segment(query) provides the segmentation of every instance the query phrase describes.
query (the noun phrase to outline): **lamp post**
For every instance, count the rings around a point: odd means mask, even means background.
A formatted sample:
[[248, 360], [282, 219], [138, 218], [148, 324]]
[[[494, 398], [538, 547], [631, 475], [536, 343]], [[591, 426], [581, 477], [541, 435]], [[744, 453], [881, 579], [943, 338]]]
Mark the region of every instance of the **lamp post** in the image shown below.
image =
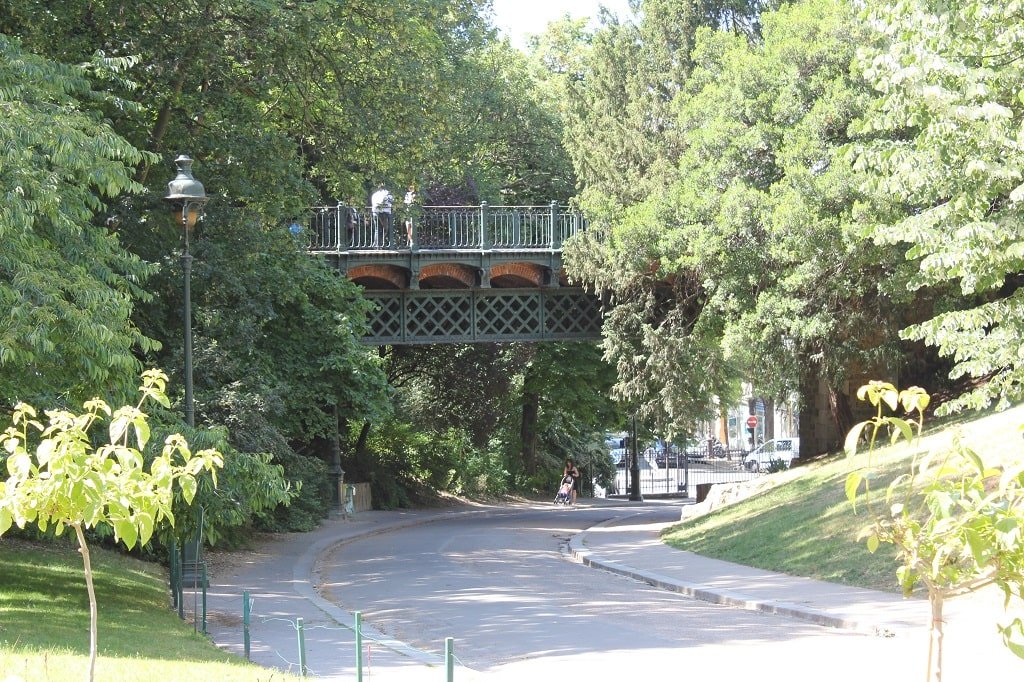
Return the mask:
[[641, 493], [640, 476], [639, 454], [637, 442], [637, 424], [635, 413], [632, 418], [632, 431], [630, 440], [631, 450], [631, 482], [629, 496], [628, 500], [643, 502], [643, 497]]
[[174, 160], [178, 170], [176, 176], [168, 185], [168, 191], [164, 199], [171, 205], [175, 215], [180, 220], [184, 234], [184, 245], [181, 258], [184, 272], [184, 361], [185, 413], [186, 423], [190, 426], [194, 426], [194, 417], [192, 353], [191, 306], [190, 284], [192, 257], [189, 251], [189, 241], [190, 233], [198, 219], [202, 216], [204, 206], [208, 198], [202, 184], [193, 177], [191, 169], [193, 161], [188, 155], [180, 155]]

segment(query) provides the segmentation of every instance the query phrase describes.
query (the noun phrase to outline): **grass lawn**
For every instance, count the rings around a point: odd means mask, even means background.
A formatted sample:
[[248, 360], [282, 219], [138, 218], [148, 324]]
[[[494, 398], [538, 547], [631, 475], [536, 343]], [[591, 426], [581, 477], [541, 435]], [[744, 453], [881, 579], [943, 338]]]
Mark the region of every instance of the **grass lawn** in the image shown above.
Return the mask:
[[[192, 624], [180, 621], [170, 607], [165, 575], [160, 567], [107, 551], [91, 548], [99, 615], [97, 679], [106, 682], [134, 682], [138, 680], [215, 680], [227, 682], [246, 682], [299, 679], [279, 672], [261, 668], [217, 649], [206, 637], [194, 633]], [[0, 539], [0, 679], [51, 682], [85, 679], [88, 668], [89, 621], [88, 600], [81, 560], [76, 548], [62, 542], [47, 545]]]
[[[672, 547], [768, 570], [893, 592], [900, 591], [895, 576], [895, 551], [891, 545], [882, 545], [874, 556], [856, 538], [858, 529], [869, 521], [865, 513], [855, 514], [845, 497], [844, 484], [848, 472], [864, 464], [865, 453], [851, 460], [839, 455], [779, 475], [794, 478], [759, 495], [666, 530], [662, 539]], [[950, 419], [929, 431], [928, 421], [918, 450], [940, 450], [948, 445], [957, 431], [991, 465], [1021, 461], [1024, 441], [1018, 428], [1024, 421], [1024, 405], [1003, 412], [987, 414], [978, 418]], [[895, 474], [905, 472], [913, 452], [906, 443], [876, 451], [876, 467], [883, 475], [873, 485], [878, 502], [884, 502], [884, 487]]]

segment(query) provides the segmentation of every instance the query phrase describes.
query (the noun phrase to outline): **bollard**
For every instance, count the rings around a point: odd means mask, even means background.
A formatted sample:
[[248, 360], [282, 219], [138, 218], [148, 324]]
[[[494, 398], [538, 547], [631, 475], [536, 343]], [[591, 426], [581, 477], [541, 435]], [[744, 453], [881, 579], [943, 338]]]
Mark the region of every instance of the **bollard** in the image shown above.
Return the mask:
[[300, 677], [305, 678], [307, 674], [306, 656], [304, 638], [304, 629], [303, 618], [299, 617], [296, 620], [297, 640], [299, 652], [299, 661]]
[[362, 632], [361, 627], [362, 619], [361, 612], [357, 611], [354, 614], [354, 626], [356, 654], [356, 678], [357, 682], [363, 682], [363, 667], [362, 644]]
[[208, 634], [207, 621], [207, 586], [208, 582], [207, 569], [205, 562], [203, 562], [202, 567], [202, 632], [204, 635]]
[[178, 615], [181, 620], [185, 620], [184, 605], [183, 578], [179, 576], [177, 591]]
[[173, 546], [174, 556], [174, 560], [176, 567], [175, 596], [175, 601], [180, 619], [184, 620], [184, 600], [183, 587], [184, 579], [182, 554], [175, 542]]
[[244, 653], [246, 660], [250, 660], [250, 613], [251, 605], [249, 591], [243, 591], [243, 631]]
[[172, 608], [178, 609], [178, 592], [179, 568], [177, 558], [176, 541], [172, 538], [169, 544], [169, 564], [170, 580]]
[[448, 636], [445, 640], [445, 663], [447, 678], [447, 682], [454, 682], [454, 651], [453, 638]]

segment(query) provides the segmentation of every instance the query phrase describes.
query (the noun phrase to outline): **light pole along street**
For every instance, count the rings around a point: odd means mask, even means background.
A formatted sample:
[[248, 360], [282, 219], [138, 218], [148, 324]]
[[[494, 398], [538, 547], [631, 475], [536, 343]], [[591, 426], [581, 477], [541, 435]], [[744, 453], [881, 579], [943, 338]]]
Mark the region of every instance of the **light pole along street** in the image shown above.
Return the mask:
[[184, 384], [185, 391], [184, 406], [186, 423], [194, 428], [194, 416], [192, 352], [191, 305], [190, 285], [192, 257], [189, 251], [189, 239], [191, 231], [201, 216], [208, 198], [202, 184], [193, 177], [191, 169], [193, 161], [188, 155], [180, 155], [174, 160], [178, 170], [176, 177], [168, 183], [168, 191], [164, 199], [171, 205], [183, 228], [184, 236], [184, 244], [181, 258], [184, 272]]
[[[196, 223], [203, 216], [203, 210], [208, 198], [203, 185], [192, 176], [191, 168], [193, 161], [188, 155], [179, 155], [175, 160], [177, 171], [175, 178], [169, 182], [167, 194], [164, 198], [171, 206], [183, 229], [183, 247], [182, 256], [184, 296], [183, 308], [184, 344], [184, 404], [185, 420], [189, 427], [194, 427], [194, 403], [193, 392], [191, 292], [190, 288], [192, 257], [189, 250], [190, 234]], [[200, 506], [197, 527], [193, 536], [187, 540], [180, 556], [174, 538], [170, 543], [173, 600], [177, 607], [179, 617], [184, 618], [183, 587], [186, 582], [191, 582], [195, 601], [199, 584], [204, 587], [203, 616], [203, 632], [206, 632], [205, 591], [206, 584], [205, 569], [200, 577], [202, 536], [203, 510]], [[198, 631], [198, 611], [194, 602], [193, 613], [197, 615], [194, 624]]]
[[630, 461], [631, 473], [629, 500], [643, 502], [643, 497], [641, 493], [640, 476], [639, 453], [637, 442], [637, 426], [636, 415], [632, 416], [632, 431], [629, 439], [631, 450], [631, 459]]

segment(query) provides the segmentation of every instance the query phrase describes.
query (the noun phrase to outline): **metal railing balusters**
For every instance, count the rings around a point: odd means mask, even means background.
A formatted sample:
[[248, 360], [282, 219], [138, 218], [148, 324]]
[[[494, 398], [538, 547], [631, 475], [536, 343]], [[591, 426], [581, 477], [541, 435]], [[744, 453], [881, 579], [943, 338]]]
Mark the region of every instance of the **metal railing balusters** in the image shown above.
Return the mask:
[[581, 213], [553, 202], [543, 206], [492, 206], [483, 201], [479, 206], [424, 206], [415, 208], [412, 243], [404, 227], [409, 216], [401, 209], [392, 214], [390, 226], [375, 220], [369, 207], [355, 207], [343, 205], [314, 207], [310, 214], [308, 243], [310, 251], [333, 252], [372, 250], [417, 250], [424, 251], [444, 249], [529, 249], [560, 250], [566, 239], [587, 228], [586, 221]]

